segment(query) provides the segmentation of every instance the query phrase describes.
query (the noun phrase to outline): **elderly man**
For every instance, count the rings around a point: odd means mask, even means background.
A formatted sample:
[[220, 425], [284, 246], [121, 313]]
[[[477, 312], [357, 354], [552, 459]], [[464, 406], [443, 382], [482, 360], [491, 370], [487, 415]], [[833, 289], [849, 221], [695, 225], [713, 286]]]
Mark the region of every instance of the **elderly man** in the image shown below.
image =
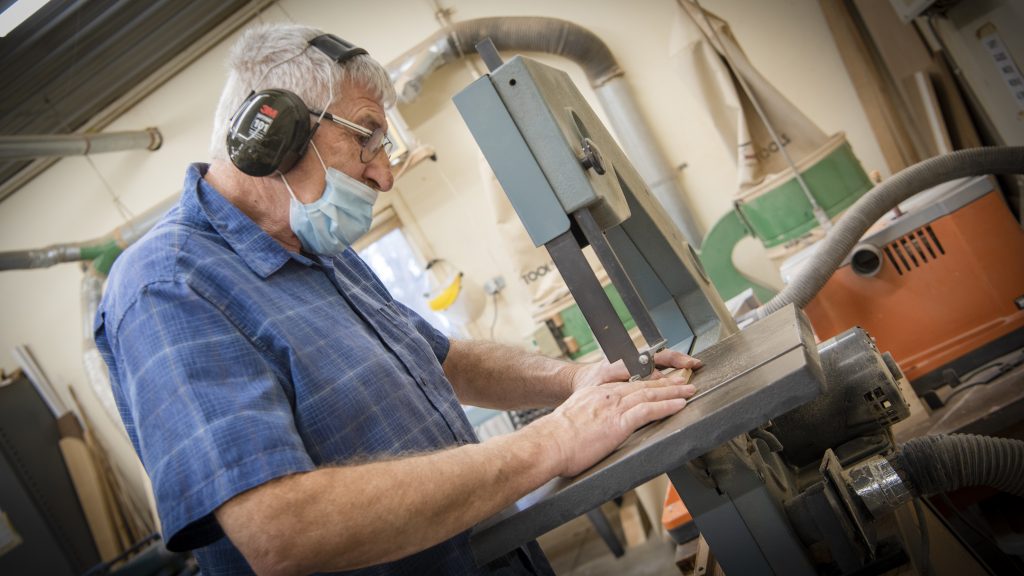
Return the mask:
[[[451, 341], [393, 298], [349, 246], [369, 227], [373, 199], [392, 187], [384, 106], [395, 98], [386, 71], [361, 49], [307, 27], [263, 26], [244, 33], [230, 55], [230, 75], [217, 111], [211, 164], [189, 167], [180, 204], [116, 262], [96, 323], [96, 341], [105, 358], [125, 427], [152, 481], [167, 546], [174, 550], [194, 549], [205, 574], [297, 574], [353, 570], [368, 574], [550, 574], [550, 568], [535, 543], [479, 568], [468, 547], [468, 529], [554, 477], [577, 475], [610, 452], [638, 427], [680, 410], [694, 390], [675, 376], [630, 383], [622, 365], [574, 365], [483, 342]], [[478, 443], [459, 403], [506, 409], [557, 405], [554, 412], [515, 433]], [[694, 369], [698, 361], [669, 351], [656, 359], [660, 365]]]

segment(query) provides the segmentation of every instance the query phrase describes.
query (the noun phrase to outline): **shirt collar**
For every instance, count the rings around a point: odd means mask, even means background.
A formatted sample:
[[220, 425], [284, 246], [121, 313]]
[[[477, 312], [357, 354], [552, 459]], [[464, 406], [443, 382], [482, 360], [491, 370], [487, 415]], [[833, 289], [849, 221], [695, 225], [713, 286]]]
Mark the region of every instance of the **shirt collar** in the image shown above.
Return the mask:
[[184, 187], [184, 208], [201, 211], [210, 225], [231, 247], [242, 259], [252, 271], [262, 278], [266, 278], [281, 268], [288, 260], [293, 259], [306, 266], [316, 265], [314, 261], [301, 254], [290, 252], [268, 234], [246, 215], [224, 197], [203, 178], [210, 165], [197, 163], [189, 166], [186, 175]]

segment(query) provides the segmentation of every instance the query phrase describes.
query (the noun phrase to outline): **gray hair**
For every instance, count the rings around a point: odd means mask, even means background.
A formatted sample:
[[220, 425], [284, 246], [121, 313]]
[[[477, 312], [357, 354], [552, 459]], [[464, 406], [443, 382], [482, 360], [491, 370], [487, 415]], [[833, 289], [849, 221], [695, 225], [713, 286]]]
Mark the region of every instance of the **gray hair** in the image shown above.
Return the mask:
[[[311, 110], [323, 111], [344, 97], [341, 87], [347, 82], [362, 85], [387, 108], [395, 102], [395, 91], [386, 69], [367, 55], [356, 56], [337, 66], [327, 55], [307, 43], [323, 33], [315, 28], [292, 24], [262, 24], [245, 30], [230, 52], [228, 63], [229, 74], [216, 110], [210, 148], [211, 159], [227, 160], [226, 141], [228, 125], [231, 118], [250, 92], [273, 88], [289, 90], [299, 96]], [[334, 101], [330, 101], [332, 82]]]

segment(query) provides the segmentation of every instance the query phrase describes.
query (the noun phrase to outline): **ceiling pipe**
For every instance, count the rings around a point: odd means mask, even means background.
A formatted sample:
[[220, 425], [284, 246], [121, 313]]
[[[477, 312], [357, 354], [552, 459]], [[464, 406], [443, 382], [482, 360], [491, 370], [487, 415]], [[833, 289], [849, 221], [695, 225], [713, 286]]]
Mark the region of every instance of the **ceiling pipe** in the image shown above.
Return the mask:
[[143, 130], [102, 133], [83, 133], [56, 135], [20, 135], [0, 136], [0, 161], [24, 160], [45, 157], [57, 157], [103, 153], [127, 150], [143, 149], [153, 151], [159, 149], [162, 143], [162, 135], [156, 127], [149, 127]]
[[699, 249], [703, 235], [671, 164], [656, 142], [649, 124], [643, 116], [618, 64], [607, 45], [591, 31], [568, 21], [541, 17], [495, 17], [458, 22], [436, 33], [387, 65], [400, 100], [405, 103], [413, 102], [420, 93], [423, 81], [436, 69], [473, 53], [475, 44], [485, 38], [491, 38], [498, 50], [550, 53], [568, 58], [582, 67], [595, 91], [624, 150], [674, 223], [691, 245]]
[[[251, 20], [256, 17], [278, 0], [250, 0], [250, 2], [227, 18], [196, 42], [189, 46], [82, 126], [80, 130], [91, 131], [99, 131], [108, 126], [166, 82], [175, 76]], [[38, 158], [0, 184], [0, 203], [54, 164], [59, 158]]]

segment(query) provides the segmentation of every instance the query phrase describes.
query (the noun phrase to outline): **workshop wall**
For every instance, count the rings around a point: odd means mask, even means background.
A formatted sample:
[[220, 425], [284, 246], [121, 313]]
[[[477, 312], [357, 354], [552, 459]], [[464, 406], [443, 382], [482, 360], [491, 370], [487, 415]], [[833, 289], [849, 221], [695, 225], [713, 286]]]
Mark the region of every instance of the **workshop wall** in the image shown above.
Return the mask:
[[[107, 127], [107, 132], [159, 126], [165, 140], [159, 152], [124, 152], [91, 157], [95, 171], [84, 157], [65, 158], [0, 204], [0, 252], [91, 239], [110, 231], [125, 220], [114, 204], [114, 195], [135, 215], [178, 191], [186, 164], [206, 160], [210, 127], [224, 74], [223, 63], [233, 35]], [[677, 8], [674, 0], [572, 0], [552, 1], [440, 0], [455, 20], [504, 15], [540, 15], [572, 20], [602, 37], [619, 61], [659, 142], [674, 165], [684, 165], [679, 176], [704, 230], [730, 209], [736, 178], [730, 151], [723, 148], [704, 112], [696, 106], [668, 60], [668, 39]], [[395, 192], [409, 208], [429, 245], [422, 247], [428, 254], [446, 258], [479, 282], [501, 274], [510, 284], [499, 300], [496, 339], [523, 344], [533, 329], [524, 291], [505, 255], [481, 183], [478, 150], [449, 98], [474, 78], [470, 66], [460, 63], [442, 69], [429, 79], [419, 100], [401, 110], [419, 140], [436, 148], [439, 160], [414, 167], [397, 183]], [[765, 2], [706, 0], [701, 4], [727, 20], [754, 65], [827, 133], [845, 131], [865, 169], [885, 171], [884, 162], [831, 37], [816, 0], [773, 0]], [[73, 387], [100, 438], [135, 492], [144, 490], [145, 479], [119, 423], [106, 414], [90, 390], [81, 366], [82, 331], [79, 294], [81, 270], [67, 263], [44, 270], [0, 272], [0, 366], [9, 371], [17, 367], [9, 352], [14, 345], [27, 344], [61, 392]], [[433, 1], [379, 0], [375, 2], [283, 0], [263, 12], [263, 21], [295, 21], [324, 28], [367, 48], [381, 63], [390, 61], [438, 29]], [[742, 248], [737, 263], [763, 281], [778, 284], [754, 241]], [[600, 115], [604, 115], [581, 70], [565, 59], [537, 56], [545, 62], [566, 68]], [[471, 332], [487, 335], [493, 312], [490, 304]]]

